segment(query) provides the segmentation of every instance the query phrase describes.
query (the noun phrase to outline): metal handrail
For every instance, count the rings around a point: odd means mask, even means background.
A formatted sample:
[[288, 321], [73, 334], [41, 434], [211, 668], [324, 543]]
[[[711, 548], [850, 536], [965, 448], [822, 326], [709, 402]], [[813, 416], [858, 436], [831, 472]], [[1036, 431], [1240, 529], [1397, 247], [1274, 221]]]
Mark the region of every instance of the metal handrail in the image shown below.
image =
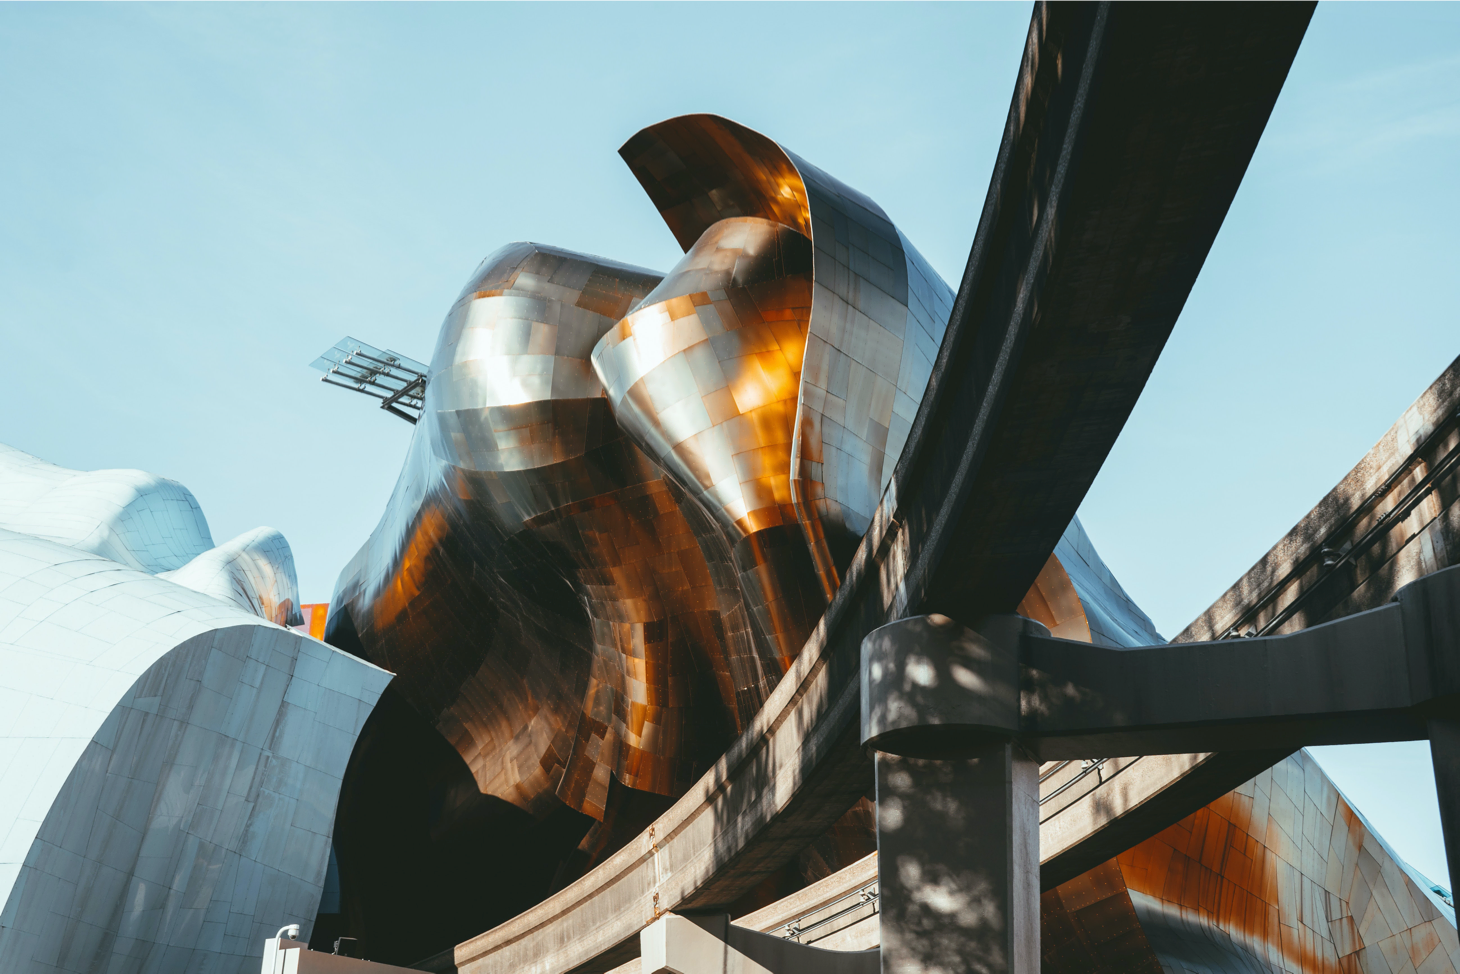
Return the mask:
[[[786, 923], [783, 928], [782, 938], [800, 942], [801, 937], [848, 915], [870, 904], [874, 914], [878, 912], [878, 882], [875, 880], [863, 886]], [[857, 901], [804, 928], [800, 924], [823, 911], [855, 897]]]
[[[1409, 516], [1418, 505], [1436, 489], [1440, 481], [1460, 464], [1460, 444], [1456, 445], [1429, 470], [1427, 474], [1391, 508], [1379, 515], [1375, 523], [1329, 566], [1324, 579], [1369, 549], [1386, 533]], [[1318, 590], [1320, 584], [1316, 583], [1300, 593], [1256, 634], [1267, 635], [1292, 618], [1308, 597]]]
[[1241, 637], [1245, 627], [1248, 635], [1264, 635], [1289, 619], [1300, 602], [1333, 572], [1373, 543], [1382, 532], [1392, 526], [1391, 515], [1410, 498], [1421, 499], [1433, 489], [1437, 469], [1453, 461], [1456, 451], [1452, 450], [1436, 464], [1436, 468], [1392, 508], [1380, 515], [1376, 523], [1335, 560], [1321, 562], [1320, 579], [1301, 593], [1259, 632], [1251, 623], [1295, 582], [1299, 582], [1315, 559], [1323, 559], [1329, 542], [1344, 535], [1385, 498], [1441, 438], [1449, 434], [1460, 415], [1460, 410], [1454, 410], [1438, 422], [1435, 427], [1388, 477], [1335, 526], [1325, 533], [1323, 540], [1315, 549], [1293, 566], [1230, 625], [1219, 638], [1225, 639]]
[[1053, 768], [1039, 776], [1038, 781], [1041, 784], [1064, 769], [1067, 765], [1072, 763], [1068, 760], [1056, 762]]
[[1106, 762], [1109, 758], [1101, 758], [1083, 766], [1079, 773], [1061, 785], [1047, 796], [1042, 796], [1037, 800], [1040, 806], [1055, 798], [1090, 774], [1097, 772]]

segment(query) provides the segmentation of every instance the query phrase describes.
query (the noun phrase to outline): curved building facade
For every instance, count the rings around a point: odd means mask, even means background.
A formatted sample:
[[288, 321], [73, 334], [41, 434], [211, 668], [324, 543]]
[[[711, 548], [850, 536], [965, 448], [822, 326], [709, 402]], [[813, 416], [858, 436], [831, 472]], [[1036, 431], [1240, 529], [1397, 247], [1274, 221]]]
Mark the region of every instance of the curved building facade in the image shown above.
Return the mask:
[[1333, 784], [1306, 749], [1288, 757], [1231, 792], [1093, 870], [1042, 895], [1043, 970], [1055, 974], [1250, 972], [1302, 972], [1306, 974], [1394, 974], [1408, 970], [1452, 974], [1460, 963], [1454, 909], [1430, 882], [1402, 861]]
[[323, 888], [339, 785], [358, 733], [390, 674], [283, 626], [300, 613], [292, 556], [281, 535], [265, 527], [215, 549], [201, 512], [186, 487], [136, 471], [75, 472], [0, 446], [0, 807], [0, 968], [8, 972], [256, 970], [258, 944], [284, 923], [313, 923]]
[[[686, 253], [666, 274], [534, 243], [512, 243], [485, 259], [448, 312], [433, 354], [406, 464], [379, 526], [339, 578], [325, 639], [398, 674], [356, 750], [344, 787], [337, 835], [344, 928], [372, 932], [405, 909], [417, 934], [374, 933], [373, 956], [409, 963], [525, 909], [639, 833], [709, 768], [748, 725], [817, 625], [888, 484], [925, 391], [954, 295], [875, 203], [761, 135], [716, 115], [674, 118], [642, 131], [619, 150]], [[1041, 579], [1051, 609], [1070, 614], [1083, 638], [1119, 646], [1159, 637], [1106, 571], [1076, 521]], [[751, 898], [772, 897], [848, 864], [874, 848], [872, 808], [865, 800], [801, 856], [796, 867]], [[511, 873], [511, 890], [482, 888], [467, 878]]]
[[702, 114], [677, 117], [643, 129], [619, 150], [686, 253], [721, 220], [750, 216], [779, 223], [810, 241], [812, 295], [798, 375], [796, 414], [785, 481], [826, 596], [831, 597], [875, 510], [910, 431], [952, 309], [953, 293], [875, 202], [762, 135], [721, 116]]
[[[1403, 863], [1298, 746], [1309, 723], [1372, 736], [1363, 711], [1214, 706], [1196, 729], [1140, 720], [1146, 702], [1192, 687], [1195, 711], [1224, 694], [1222, 680], [1274, 645], [1227, 640], [1292, 631], [1367, 609], [1459, 552], [1460, 424], [1453, 367], [1347, 479], [1177, 641], [1201, 640], [1206, 657], [1170, 649], [1106, 566], [1073, 513], [1127, 419], [1221, 226], [1311, 14], [1311, 3], [1265, 15], [1037, 4], [988, 198], [958, 300], [878, 204], [764, 135], [715, 114], [684, 115], [644, 128], [618, 150], [684, 252], [665, 273], [537, 243], [512, 242], [486, 257], [449, 308], [429, 364], [347, 337], [313, 363], [327, 382], [366, 395], [416, 429], [382, 520], [340, 576], [331, 604], [301, 606], [292, 553], [280, 532], [261, 527], [216, 546], [197, 502], [184, 486], [138, 471], [71, 472], [0, 445], [0, 972], [248, 971], [271, 930], [297, 922], [305, 939], [355, 938], [371, 959], [433, 971], [579, 973], [736, 967], [739, 942], [778, 970], [876, 967], [878, 957], [816, 954], [884, 945], [887, 970], [1454, 973], [1460, 966], [1452, 896]], [[917, 611], [947, 613], [906, 627], [923, 639], [954, 618], [972, 626], [941, 679], [917, 644], [888, 672], [865, 634]], [[897, 705], [951, 750], [917, 763], [881, 748], [878, 685], [928, 688], [929, 707]], [[1415, 662], [1438, 656], [1435, 588], [1382, 616]], [[1450, 698], [1392, 698], [1434, 737], [1441, 799], [1455, 782]], [[1330, 653], [1297, 681], [1268, 666], [1268, 697], [1340, 680], [1348, 662]], [[372, 965], [270, 942], [264, 966], [340, 970]], [[705, 953], [668, 966], [670, 925]], [[713, 911], [775, 936], [747, 938], [723, 920], [682, 923]], [[1059, 726], [1050, 699], [1096, 716]], [[1101, 706], [1132, 685], [1136, 704]]]

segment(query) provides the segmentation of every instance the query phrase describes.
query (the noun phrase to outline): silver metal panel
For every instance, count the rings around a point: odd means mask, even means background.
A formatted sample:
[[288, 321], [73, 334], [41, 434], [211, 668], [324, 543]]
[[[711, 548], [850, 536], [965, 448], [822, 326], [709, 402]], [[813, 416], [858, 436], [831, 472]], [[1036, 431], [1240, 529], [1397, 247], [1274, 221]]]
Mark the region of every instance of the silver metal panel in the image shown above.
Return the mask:
[[178, 569], [209, 595], [91, 551], [97, 547], [135, 562], [174, 563], [206, 537], [200, 511], [178, 502], [185, 489], [134, 471], [91, 475], [62, 470], [6, 448], [0, 454], [9, 526], [24, 522], [75, 539], [74, 545], [0, 528], [0, 849], [0, 970], [22, 972], [256, 970], [258, 943], [285, 922], [312, 923], [322, 887], [339, 786], [356, 736], [391, 674], [262, 618], [282, 611], [295, 589], [292, 560], [278, 533], [265, 529], [196, 556]]

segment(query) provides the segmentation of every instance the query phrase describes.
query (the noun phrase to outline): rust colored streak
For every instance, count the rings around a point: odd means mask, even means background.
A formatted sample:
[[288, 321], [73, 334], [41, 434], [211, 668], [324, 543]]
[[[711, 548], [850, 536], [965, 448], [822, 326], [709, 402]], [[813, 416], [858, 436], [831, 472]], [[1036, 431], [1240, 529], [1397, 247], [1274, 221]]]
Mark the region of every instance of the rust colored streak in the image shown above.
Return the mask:
[[1295, 974], [1353, 974], [1376, 969], [1376, 958], [1403, 958], [1416, 970], [1455, 974], [1455, 967], [1443, 942], [1455, 943], [1455, 930], [1426, 892], [1406, 872], [1338, 792], [1311, 756], [1304, 750], [1116, 858], [1120, 875], [1150, 940], [1168, 954], [1189, 938], [1201, 938], [1231, 959], [1221, 970], [1246, 970], [1254, 959]]
[[1450, 947], [1458, 943], [1454, 926], [1347, 803], [1307, 752], [1299, 752], [1190, 816], [1095, 869], [1042, 895], [1043, 970], [1048, 974], [1098, 974], [1183, 968], [1182, 959], [1201, 956], [1205, 971], [1281, 970], [1293, 974], [1359, 974], [1376, 970], [1411, 970], [1455, 974]]
[[428, 574], [428, 561], [450, 529], [443, 511], [434, 508], [422, 510], [421, 516], [410, 532], [400, 556], [398, 566], [391, 579], [372, 604], [374, 628], [384, 628], [396, 624], [400, 616], [408, 611], [413, 601], [420, 595]]

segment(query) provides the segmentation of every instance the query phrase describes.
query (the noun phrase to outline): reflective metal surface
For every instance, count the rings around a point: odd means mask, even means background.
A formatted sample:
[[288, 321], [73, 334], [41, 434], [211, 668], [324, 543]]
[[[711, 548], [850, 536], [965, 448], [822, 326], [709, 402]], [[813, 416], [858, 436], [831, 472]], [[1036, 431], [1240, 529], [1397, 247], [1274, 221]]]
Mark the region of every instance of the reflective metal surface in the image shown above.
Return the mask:
[[[952, 293], [872, 202], [757, 133], [715, 116], [686, 116], [644, 130], [620, 150], [687, 252], [667, 275], [536, 244], [511, 244], [486, 259], [448, 313], [426, 379], [420, 417], [403, 472], [380, 525], [341, 576], [330, 605], [327, 639], [399, 674], [377, 724], [366, 727], [342, 800], [339, 858], [344, 911], [361, 930], [401, 909], [399, 887], [449, 888], [467, 835], [538, 850], [512, 901], [473, 906], [463, 937], [536, 901], [637, 834], [708, 769], [750, 722], [812, 634], [881, 498], [906, 439], [951, 308]], [[873, 811], [864, 798], [834, 825], [804, 839], [792, 874], [769, 868], [746, 897], [775, 897], [872, 851]], [[414, 769], [400, 746], [415, 718], [463, 761], [460, 776], [440, 754]], [[415, 779], [449, 797], [425, 818], [403, 805], [387, 814], [381, 804]], [[410, 849], [395, 879], [368, 869], [382, 840]], [[1060, 611], [1079, 609], [1089, 587], [1062, 573]], [[431, 894], [412, 907], [431, 919], [463, 903]], [[1072, 546], [1060, 559], [1088, 568]], [[491, 870], [493, 851], [469, 868]]]
[[0, 443], [0, 527], [74, 547], [149, 574], [179, 569], [215, 546], [207, 522], [192, 492], [179, 483], [138, 470], [121, 469], [78, 471], [60, 467]]
[[756, 620], [775, 647], [783, 668], [789, 666], [824, 607], [824, 597], [810, 569], [792, 501], [789, 476], [800, 374], [811, 307], [811, 245], [805, 236], [780, 224], [757, 218], [732, 218], [712, 224], [654, 292], [600, 341], [592, 358], [620, 424], [631, 437], [699, 501], [726, 533]]
[[1460, 965], [1453, 910], [1424, 878], [1401, 860], [1336, 789], [1309, 753], [1303, 750], [1108, 863], [1043, 895], [1044, 970], [1050, 974], [1148, 971], [1219, 972], [1283, 971], [1298, 974], [1423, 971], [1450, 974]]
[[342, 579], [331, 623], [333, 631], [349, 622], [369, 658], [400, 673], [399, 690], [461, 753], [482, 791], [541, 814], [555, 798], [601, 821], [612, 775], [629, 787], [670, 796], [696, 773], [696, 726], [687, 719], [697, 680], [717, 693], [736, 724], [755, 710], [769, 683], [732, 584], [717, 594], [710, 560], [725, 558], [706, 531], [712, 559], [706, 559], [679, 490], [618, 430], [587, 357], [596, 340], [659, 280], [655, 273], [531, 244], [514, 244], [488, 258], [450, 311], [433, 358], [422, 423], [385, 520]]
[[[951, 294], [874, 203], [752, 131], [715, 116], [687, 116], [641, 132], [622, 152], [688, 252], [669, 276], [531, 244], [513, 244], [486, 260], [449, 314], [430, 367], [417, 436], [384, 521], [342, 577], [331, 609], [330, 638], [401, 674], [395, 689], [434, 724], [469, 765], [480, 789], [540, 816], [554, 798], [602, 822], [608, 812], [610, 781], [653, 794], [676, 795], [749, 719], [809, 636], [869, 520], [916, 410], [951, 303]], [[691, 701], [709, 690], [724, 714], [690, 720]]]
[[214, 548], [202, 510], [184, 485], [135, 470], [74, 471], [0, 444], [0, 697], [6, 709], [0, 741], [0, 970], [10, 974], [187, 971], [237, 972], [257, 968], [257, 943], [283, 923], [300, 923], [307, 937], [325, 875], [337, 796], [355, 739], [391, 675], [281, 625], [300, 616], [293, 556], [283, 536], [261, 527]]
[[159, 577], [233, 604], [244, 610], [281, 626], [291, 627], [305, 623], [299, 604], [297, 578], [291, 549], [281, 533], [272, 528], [260, 527], [245, 533], [200, 555], [179, 569], [158, 573]]
[[720, 218], [753, 217], [776, 221], [810, 238], [812, 245], [812, 297], [789, 462], [791, 497], [828, 599], [833, 594], [868, 524], [906, 441], [951, 312], [953, 294], [876, 203], [758, 133], [720, 116], [699, 114], [670, 119], [639, 132], [619, 150], [687, 252]]
[[[757, 712], [782, 671], [781, 655], [754, 631], [725, 529], [621, 431], [588, 358], [595, 343], [660, 282], [653, 271], [528, 243], [509, 245], [485, 260], [447, 315], [432, 362], [423, 411], [399, 482], [381, 524], [342, 575], [331, 603], [327, 639], [400, 674], [392, 692], [461, 758], [471, 793], [449, 799], [418, 838], [380, 809], [381, 796], [415, 770], [392, 763], [401, 732], [367, 729], [342, 800], [341, 876], [346, 912], [359, 927], [402, 909], [398, 888], [375, 867], [380, 840], [408, 844], [414, 860], [445, 860], [438, 873], [410, 878], [439, 886], [458, 865], [484, 862], [460, 851], [490, 843], [538, 850], [514, 887], [518, 899], [468, 910], [456, 940], [480, 926], [483, 911], [522, 909], [573, 874], [636, 832], [708, 767]], [[524, 821], [480, 802], [481, 798], [506, 802], [531, 816]], [[445, 769], [440, 786], [455, 796], [462, 787]], [[414, 960], [406, 940], [395, 960]], [[803, 554], [810, 591], [820, 594]]]
[[[855, 737], [843, 748], [858, 681], [845, 679], [863, 634], [882, 622], [924, 610], [959, 614], [1010, 611], [1026, 596], [1124, 422], [1171, 328], [1242, 176], [1312, 8], [1298, 5], [1238, 18], [1191, 7], [1036, 6], [992, 186], [925, 410], [920, 408], [907, 451], [830, 608], [747, 736], [645, 833], [647, 838], [532, 910], [457, 947], [453, 960], [462, 971], [602, 971], [626, 960], [646, 917], [662, 909], [714, 909], [729, 903], [865, 790], [867, 777]], [[694, 168], [660, 153], [641, 176], [690, 197], [699, 180]], [[687, 249], [715, 219], [760, 214], [709, 208], [702, 228], [680, 239]]]

